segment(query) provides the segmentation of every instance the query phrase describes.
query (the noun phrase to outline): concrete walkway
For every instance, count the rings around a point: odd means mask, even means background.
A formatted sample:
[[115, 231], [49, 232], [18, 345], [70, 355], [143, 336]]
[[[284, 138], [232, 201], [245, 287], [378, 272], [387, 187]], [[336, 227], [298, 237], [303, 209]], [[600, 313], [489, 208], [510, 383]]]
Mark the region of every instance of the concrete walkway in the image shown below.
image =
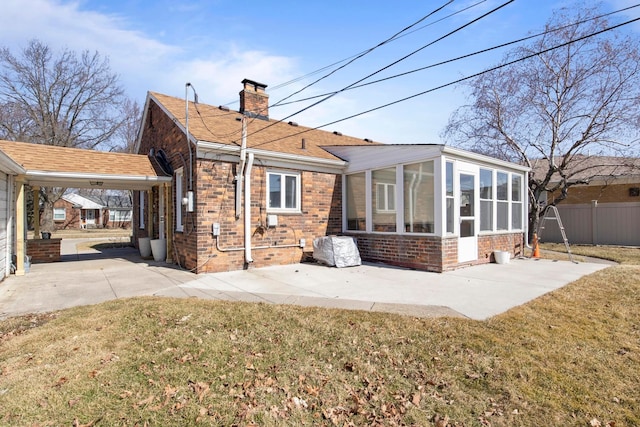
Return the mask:
[[389, 312], [423, 317], [446, 316], [460, 316], [481, 320], [501, 313], [603, 268], [607, 264], [524, 259], [515, 259], [506, 265], [489, 264], [438, 274], [371, 264], [339, 269], [313, 264], [298, 264], [220, 273], [196, 275], [162, 263], [145, 260], [132, 248], [109, 249], [102, 252], [91, 249], [78, 250], [80, 241], [66, 238], [63, 242], [63, 262], [32, 265], [29, 273], [21, 277], [10, 276], [0, 283], [0, 319], [22, 314], [57, 310], [79, 305], [94, 304], [113, 299], [147, 295], [272, 303]]

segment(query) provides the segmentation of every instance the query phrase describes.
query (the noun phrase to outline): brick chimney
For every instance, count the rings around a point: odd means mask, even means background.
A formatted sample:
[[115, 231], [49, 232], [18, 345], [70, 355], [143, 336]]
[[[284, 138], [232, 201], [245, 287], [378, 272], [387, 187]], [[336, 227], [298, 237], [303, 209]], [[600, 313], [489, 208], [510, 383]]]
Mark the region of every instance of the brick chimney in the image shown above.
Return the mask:
[[253, 117], [265, 120], [268, 120], [268, 95], [265, 91], [267, 85], [253, 81], [245, 78], [241, 83], [243, 84], [243, 90], [239, 93], [240, 97], [240, 112], [249, 117]]

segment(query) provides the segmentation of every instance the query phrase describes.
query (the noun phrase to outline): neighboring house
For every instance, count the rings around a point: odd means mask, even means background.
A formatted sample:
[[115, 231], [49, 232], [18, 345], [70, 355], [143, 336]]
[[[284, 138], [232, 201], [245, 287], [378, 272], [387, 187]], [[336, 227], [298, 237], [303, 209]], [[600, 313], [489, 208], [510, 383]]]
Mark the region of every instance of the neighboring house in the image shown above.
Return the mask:
[[173, 187], [134, 193], [134, 238], [166, 239], [167, 258], [197, 273], [232, 270], [300, 262], [311, 256], [313, 239], [329, 235], [354, 236], [363, 260], [440, 272], [463, 266], [490, 262], [494, 250], [503, 250], [515, 255], [522, 253], [527, 209], [526, 185], [528, 168], [443, 145], [385, 145], [358, 138], [269, 119], [267, 85], [244, 79], [240, 96], [240, 111], [196, 103], [156, 93], [148, 93], [136, 152], [149, 155], [167, 174], [173, 175]]
[[132, 209], [129, 197], [107, 196], [103, 197], [85, 196], [73, 193], [69, 193], [62, 196], [59, 200], [54, 203], [53, 212], [54, 225], [56, 230], [67, 229], [117, 228], [131, 228]]
[[[599, 156], [576, 156], [567, 170], [570, 182], [575, 183], [568, 190], [566, 199], [559, 202], [557, 206], [569, 243], [582, 244], [599, 244], [640, 246], [640, 171], [640, 159]], [[542, 232], [542, 240], [550, 242], [563, 242], [559, 228], [554, 221], [545, 221], [545, 228]], [[538, 161], [534, 166], [531, 173], [544, 173], [548, 168], [546, 161]], [[551, 203], [556, 193], [545, 194], [545, 202]], [[551, 180], [557, 182], [559, 177]]]

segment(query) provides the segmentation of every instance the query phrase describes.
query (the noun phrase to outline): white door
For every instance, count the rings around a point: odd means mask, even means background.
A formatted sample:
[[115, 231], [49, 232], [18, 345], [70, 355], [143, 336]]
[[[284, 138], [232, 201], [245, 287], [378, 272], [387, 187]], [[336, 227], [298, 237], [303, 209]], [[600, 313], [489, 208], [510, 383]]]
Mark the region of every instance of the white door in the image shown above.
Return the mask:
[[478, 167], [473, 165], [458, 163], [457, 178], [458, 176], [459, 226], [458, 255], [458, 263], [467, 262], [477, 260], [478, 256], [478, 230], [479, 226], [478, 221]]
[[95, 225], [95, 210], [91, 209], [87, 209], [89, 210], [86, 210], [86, 224], [89, 225]]

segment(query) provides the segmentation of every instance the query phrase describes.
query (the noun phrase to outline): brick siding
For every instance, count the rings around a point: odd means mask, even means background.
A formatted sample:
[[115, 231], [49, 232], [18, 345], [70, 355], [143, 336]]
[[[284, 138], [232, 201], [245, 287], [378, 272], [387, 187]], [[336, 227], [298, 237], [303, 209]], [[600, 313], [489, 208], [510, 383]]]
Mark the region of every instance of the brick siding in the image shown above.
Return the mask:
[[52, 239], [31, 239], [27, 240], [27, 255], [31, 257], [31, 263], [42, 263], [57, 262], [61, 260], [60, 248], [61, 244], [61, 238], [54, 238]]
[[517, 233], [478, 236], [478, 259], [470, 262], [458, 263], [458, 239], [454, 237], [443, 238], [435, 236], [418, 236], [351, 233], [350, 235], [356, 238], [361, 257], [365, 261], [386, 263], [391, 265], [435, 272], [442, 272], [469, 265], [474, 265], [495, 262], [493, 251], [502, 250], [510, 252], [514, 256], [523, 255], [523, 233]]

